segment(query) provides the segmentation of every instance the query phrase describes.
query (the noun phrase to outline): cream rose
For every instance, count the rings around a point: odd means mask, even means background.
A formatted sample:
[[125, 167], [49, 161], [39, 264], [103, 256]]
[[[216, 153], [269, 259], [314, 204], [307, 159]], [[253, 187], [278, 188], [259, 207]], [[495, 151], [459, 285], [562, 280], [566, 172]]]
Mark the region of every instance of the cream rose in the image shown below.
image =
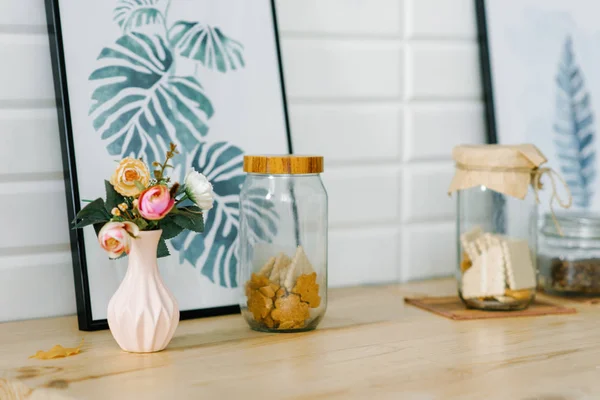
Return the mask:
[[185, 177], [185, 192], [190, 200], [203, 210], [210, 210], [213, 206], [214, 197], [213, 186], [204, 175], [192, 169]]
[[110, 182], [118, 193], [124, 196], [130, 197], [134, 197], [140, 194], [141, 190], [136, 186], [135, 182], [139, 181], [145, 188], [148, 184], [150, 179], [150, 174], [148, 168], [145, 163], [140, 160], [128, 157], [122, 160], [112, 176]]

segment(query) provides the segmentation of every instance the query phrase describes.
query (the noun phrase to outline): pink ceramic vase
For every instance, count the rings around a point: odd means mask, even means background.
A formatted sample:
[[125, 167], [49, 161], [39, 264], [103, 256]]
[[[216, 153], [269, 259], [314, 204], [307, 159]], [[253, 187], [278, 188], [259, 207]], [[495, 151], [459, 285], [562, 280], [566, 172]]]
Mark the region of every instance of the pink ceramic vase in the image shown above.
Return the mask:
[[109, 302], [107, 319], [111, 333], [120, 347], [125, 351], [140, 353], [155, 352], [163, 350], [171, 340], [179, 322], [179, 309], [175, 298], [165, 285], [159, 273], [157, 262], [157, 247], [162, 231], [142, 231], [137, 239], [133, 239], [130, 253], [127, 272], [121, 284]]

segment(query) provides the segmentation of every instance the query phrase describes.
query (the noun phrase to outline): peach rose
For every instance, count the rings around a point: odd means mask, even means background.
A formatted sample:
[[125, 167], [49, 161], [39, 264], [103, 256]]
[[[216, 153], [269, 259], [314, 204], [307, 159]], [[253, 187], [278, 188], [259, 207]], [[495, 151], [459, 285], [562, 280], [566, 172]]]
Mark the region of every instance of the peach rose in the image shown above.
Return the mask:
[[137, 225], [132, 222], [125, 221], [127, 222], [108, 222], [102, 227], [98, 235], [98, 239], [101, 246], [104, 250], [108, 252], [109, 258], [114, 259], [118, 258], [124, 253], [129, 254], [131, 246], [131, 238], [139, 235], [139, 229]]
[[140, 195], [138, 199], [138, 213], [144, 218], [148, 220], [159, 220], [165, 217], [175, 205], [175, 200], [171, 197], [169, 189], [165, 186], [161, 185], [156, 185], [144, 190]]
[[150, 178], [150, 173], [145, 163], [140, 160], [128, 157], [122, 160], [110, 179], [110, 182], [118, 193], [124, 196], [133, 197], [137, 196], [142, 191], [136, 186], [135, 181], [140, 182], [144, 187], [148, 185]]

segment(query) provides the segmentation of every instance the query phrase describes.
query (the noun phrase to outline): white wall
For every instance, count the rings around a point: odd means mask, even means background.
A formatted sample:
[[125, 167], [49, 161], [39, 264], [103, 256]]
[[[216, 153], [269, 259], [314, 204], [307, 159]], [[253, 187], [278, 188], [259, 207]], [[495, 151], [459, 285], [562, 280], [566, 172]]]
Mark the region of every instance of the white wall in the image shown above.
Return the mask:
[[484, 123], [473, 0], [278, 0], [278, 8], [294, 145], [297, 152], [321, 152], [326, 158], [325, 182], [330, 194], [330, 275], [333, 286], [415, 279], [452, 273], [455, 266], [454, 203], [445, 193], [453, 172], [450, 152], [453, 145], [463, 142], [482, 142], [484, 138]]
[[[474, 17], [473, 0], [277, 0], [294, 145], [297, 153], [322, 153], [326, 158], [325, 182], [330, 195], [330, 281], [332, 286], [387, 282], [451, 274], [454, 268], [454, 202], [444, 195], [452, 173], [451, 146], [463, 142], [482, 142], [484, 137], [483, 116]], [[75, 311], [65, 198], [61, 176], [61, 161], [43, 0], [0, 0], [0, 56], [3, 72], [0, 76], [0, 165], [0, 208], [5, 228], [0, 230], [0, 320], [69, 314]]]

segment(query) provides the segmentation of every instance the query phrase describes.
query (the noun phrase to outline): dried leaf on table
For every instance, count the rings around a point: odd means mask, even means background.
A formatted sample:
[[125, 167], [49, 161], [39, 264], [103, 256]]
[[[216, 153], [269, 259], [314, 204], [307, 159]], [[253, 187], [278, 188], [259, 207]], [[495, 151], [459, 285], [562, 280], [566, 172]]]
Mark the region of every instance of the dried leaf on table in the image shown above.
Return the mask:
[[33, 355], [28, 358], [48, 359], [52, 359], [71, 356], [80, 353], [81, 348], [83, 344], [84, 340], [82, 339], [81, 343], [77, 347], [71, 348], [66, 348], [60, 345], [56, 345], [47, 351], [39, 350]]

